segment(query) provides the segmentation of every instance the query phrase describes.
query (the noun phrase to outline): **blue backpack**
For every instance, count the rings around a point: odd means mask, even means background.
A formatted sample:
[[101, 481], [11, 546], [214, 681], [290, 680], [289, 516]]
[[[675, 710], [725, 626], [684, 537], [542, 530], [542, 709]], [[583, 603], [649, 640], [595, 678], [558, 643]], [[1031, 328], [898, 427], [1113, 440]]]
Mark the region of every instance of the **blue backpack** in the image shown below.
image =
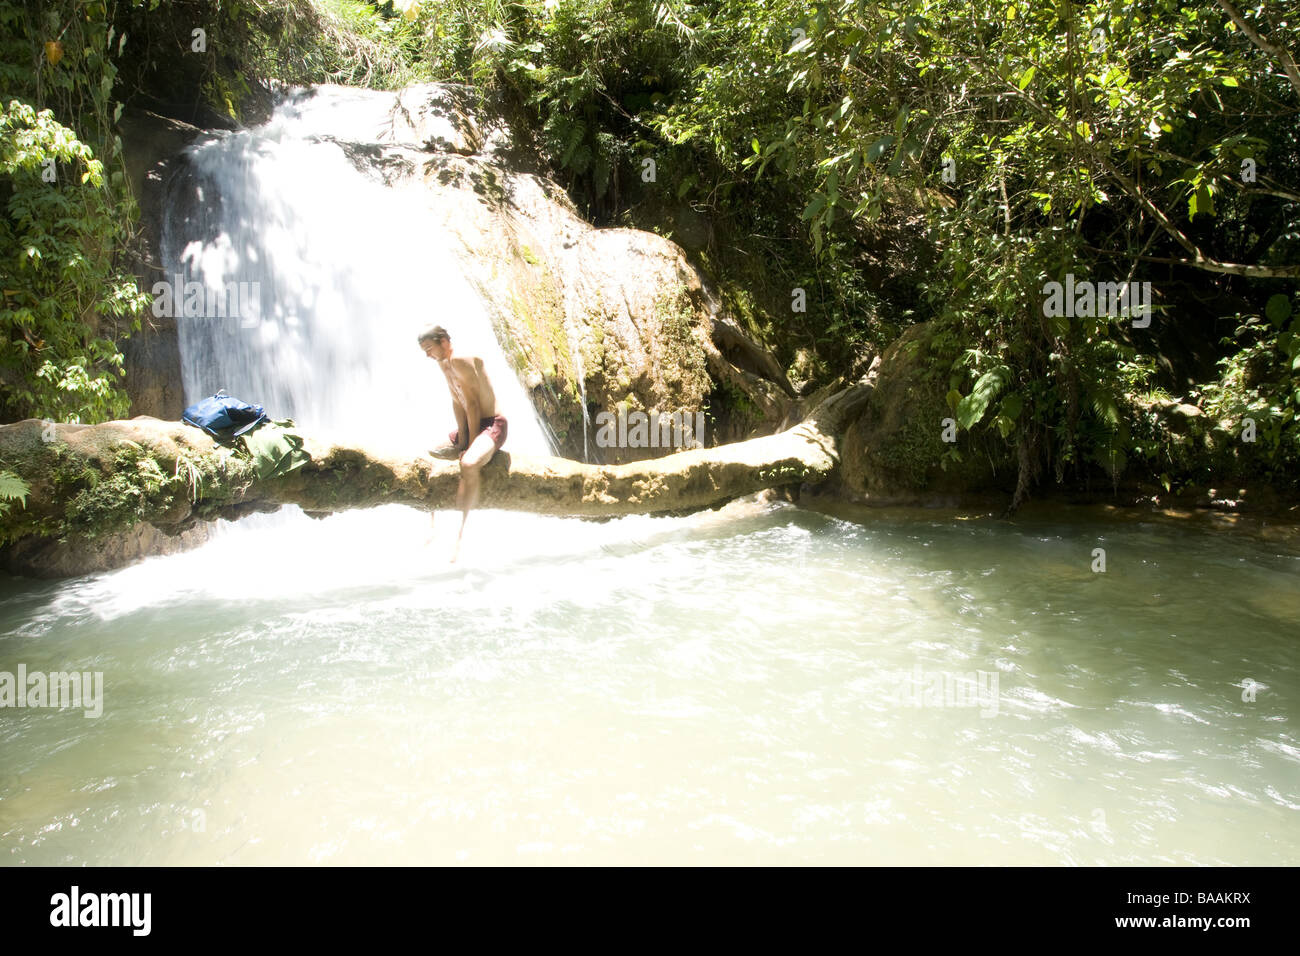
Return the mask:
[[199, 428], [218, 440], [237, 437], [251, 430], [269, 418], [261, 405], [251, 405], [227, 395], [223, 389], [215, 395], [202, 400], [185, 409], [181, 421]]

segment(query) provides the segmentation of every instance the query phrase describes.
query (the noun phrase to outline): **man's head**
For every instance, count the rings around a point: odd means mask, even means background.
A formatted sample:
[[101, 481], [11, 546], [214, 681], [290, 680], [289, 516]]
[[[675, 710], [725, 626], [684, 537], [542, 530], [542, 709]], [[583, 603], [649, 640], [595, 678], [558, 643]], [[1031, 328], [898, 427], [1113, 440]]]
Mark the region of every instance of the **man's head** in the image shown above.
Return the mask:
[[428, 356], [440, 361], [451, 356], [451, 341], [448, 332], [440, 325], [435, 325], [418, 334], [418, 343]]

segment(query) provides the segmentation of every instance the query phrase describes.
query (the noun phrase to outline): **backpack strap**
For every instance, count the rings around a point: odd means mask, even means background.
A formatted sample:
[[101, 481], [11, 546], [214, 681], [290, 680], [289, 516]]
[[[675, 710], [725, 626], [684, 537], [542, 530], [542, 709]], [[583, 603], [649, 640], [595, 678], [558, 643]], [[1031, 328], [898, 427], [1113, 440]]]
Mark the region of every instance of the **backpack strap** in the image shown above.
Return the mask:
[[230, 437], [238, 437], [250, 431], [269, 419], [269, 416], [263, 412], [259, 417], [234, 431]]

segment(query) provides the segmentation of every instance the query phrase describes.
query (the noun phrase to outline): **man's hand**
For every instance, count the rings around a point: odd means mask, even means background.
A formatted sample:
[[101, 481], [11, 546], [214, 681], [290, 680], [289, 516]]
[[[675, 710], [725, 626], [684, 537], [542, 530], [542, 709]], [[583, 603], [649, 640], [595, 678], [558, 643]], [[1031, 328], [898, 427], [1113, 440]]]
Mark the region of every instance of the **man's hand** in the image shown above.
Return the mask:
[[470, 425], [464, 409], [460, 404], [456, 403], [453, 408], [457, 424], [456, 441], [453, 448], [454, 453], [458, 456], [468, 448], [470, 441]]

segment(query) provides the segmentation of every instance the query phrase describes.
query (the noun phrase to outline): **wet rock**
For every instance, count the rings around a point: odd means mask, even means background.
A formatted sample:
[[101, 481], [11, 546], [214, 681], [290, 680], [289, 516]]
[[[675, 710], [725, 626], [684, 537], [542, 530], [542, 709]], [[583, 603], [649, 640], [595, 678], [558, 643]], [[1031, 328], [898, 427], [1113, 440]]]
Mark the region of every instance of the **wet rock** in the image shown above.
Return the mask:
[[0, 548], [0, 567], [12, 574], [40, 578], [57, 578], [74, 576], [119, 568], [151, 556], [177, 553], [197, 546], [208, 540], [213, 526], [208, 523], [199, 524], [178, 533], [168, 533], [149, 523], [141, 523], [127, 530], [92, 539], [81, 536], [72, 536], [63, 541], [44, 538], [27, 538]]
[[[408, 456], [303, 437], [309, 461], [288, 474], [259, 479], [248, 457], [183, 423], [141, 417], [91, 426], [59, 424], [51, 431], [38, 419], [0, 426], [0, 458], [31, 486], [27, 502], [0, 518], [0, 539], [9, 542], [0, 554], [0, 564], [15, 573], [50, 575], [86, 573], [193, 543], [200, 520], [241, 517], [292, 503], [313, 516], [392, 503], [432, 510], [454, 507], [460, 479], [459, 464], [422, 455]], [[480, 502], [483, 507], [578, 517], [681, 513], [713, 507], [767, 488], [792, 488], [825, 482], [838, 468], [838, 434], [868, 395], [871, 387], [860, 385], [831, 395], [795, 427], [748, 441], [681, 452], [656, 459], [616, 465], [585, 464], [561, 458], [500, 453], [483, 469]]]
[[[190, 144], [211, 133], [190, 124], [147, 110], [134, 108], [125, 110], [119, 123], [127, 176], [140, 209], [140, 257], [135, 266], [140, 287], [147, 290], [164, 275], [160, 254], [165, 183], [183, 161], [183, 152]], [[185, 406], [178, 337], [175, 319], [144, 314], [141, 328], [122, 343], [126, 375], [125, 386], [133, 414], [173, 417]]]

